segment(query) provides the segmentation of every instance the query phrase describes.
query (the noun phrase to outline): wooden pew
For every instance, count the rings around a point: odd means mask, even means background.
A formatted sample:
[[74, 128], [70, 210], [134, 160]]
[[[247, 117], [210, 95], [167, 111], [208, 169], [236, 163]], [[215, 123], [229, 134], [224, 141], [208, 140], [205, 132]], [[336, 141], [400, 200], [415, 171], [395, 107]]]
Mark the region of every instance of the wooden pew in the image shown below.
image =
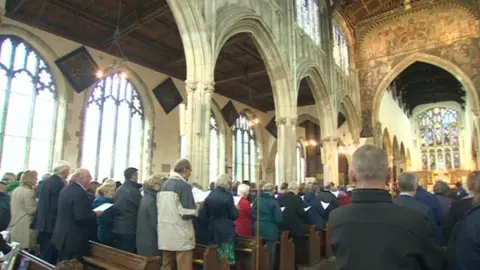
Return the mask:
[[321, 232], [317, 231], [314, 225], [302, 225], [303, 235], [303, 243], [304, 257], [300, 258], [301, 264], [304, 264], [308, 266], [312, 266], [318, 264], [321, 260], [321, 256], [319, 256], [321, 253], [321, 240], [322, 242]]
[[107, 246], [96, 242], [90, 241], [89, 247], [90, 251], [89, 255], [82, 258], [88, 263], [99, 268], [109, 270], [158, 270], [161, 265], [161, 261], [159, 256], [153, 257], [146, 257], [124, 251]]
[[279, 247], [279, 261], [279, 270], [290, 270], [295, 269], [295, 246], [292, 239], [289, 239], [289, 232], [285, 231], [281, 231], [283, 232], [280, 232]]
[[333, 256], [333, 252], [331, 242], [331, 228], [327, 223], [326, 228], [324, 231], [325, 243], [325, 257], [328, 258], [332, 257]]
[[25, 251], [21, 250], [17, 255], [17, 261], [16, 265], [19, 265], [19, 269], [38, 270], [51, 270], [55, 269], [55, 266], [31, 254]]
[[256, 238], [252, 237], [238, 237], [236, 242], [235, 253], [236, 260], [242, 265], [242, 269], [249, 270], [256, 270], [257, 260], [257, 255], [259, 262], [259, 269], [270, 269], [269, 251], [268, 250], [267, 245], [261, 245], [260, 243], [260, 248], [258, 248]]
[[194, 251], [194, 269], [211, 270], [227, 270], [231, 268], [224, 259], [217, 259], [217, 246], [208, 246], [197, 244], [196, 243], [196, 247]]

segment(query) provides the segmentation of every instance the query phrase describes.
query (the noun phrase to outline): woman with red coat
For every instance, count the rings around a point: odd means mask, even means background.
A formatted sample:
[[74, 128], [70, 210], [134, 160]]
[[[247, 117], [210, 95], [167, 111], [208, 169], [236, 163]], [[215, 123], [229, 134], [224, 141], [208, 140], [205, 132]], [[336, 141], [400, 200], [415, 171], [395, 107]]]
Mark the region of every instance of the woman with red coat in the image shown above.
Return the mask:
[[253, 237], [252, 209], [251, 204], [248, 199], [248, 196], [250, 191], [250, 187], [245, 184], [240, 184], [237, 191], [240, 198], [237, 204], [238, 212], [238, 217], [235, 221], [235, 230], [237, 235], [242, 236], [249, 237]]

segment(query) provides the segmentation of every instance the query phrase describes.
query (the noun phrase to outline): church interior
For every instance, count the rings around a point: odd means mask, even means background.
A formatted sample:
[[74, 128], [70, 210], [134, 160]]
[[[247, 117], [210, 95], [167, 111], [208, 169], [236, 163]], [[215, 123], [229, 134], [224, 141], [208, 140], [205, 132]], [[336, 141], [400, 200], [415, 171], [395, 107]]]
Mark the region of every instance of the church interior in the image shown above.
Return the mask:
[[123, 181], [123, 170], [129, 166], [138, 167], [142, 180], [153, 173], [168, 174], [176, 160], [183, 157], [192, 161], [192, 181], [206, 187], [219, 173], [228, 173], [234, 181], [303, 182], [315, 179], [344, 186], [350, 184], [348, 174], [352, 153], [363, 144], [377, 144], [389, 153], [392, 181], [403, 171], [417, 172], [424, 186], [431, 186], [437, 178], [452, 184], [465, 181], [468, 171], [478, 169], [480, 108], [477, 88], [480, 84], [479, 3], [472, 0], [295, 0], [147, 0], [98, 0], [94, 1], [58, 0], [0, 0], [0, 167], [3, 173], [35, 169], [41, 174], [49, 171], [56, 160], [66, 160], [76, 167], [86, 167], [99, 182], [106, 176]]

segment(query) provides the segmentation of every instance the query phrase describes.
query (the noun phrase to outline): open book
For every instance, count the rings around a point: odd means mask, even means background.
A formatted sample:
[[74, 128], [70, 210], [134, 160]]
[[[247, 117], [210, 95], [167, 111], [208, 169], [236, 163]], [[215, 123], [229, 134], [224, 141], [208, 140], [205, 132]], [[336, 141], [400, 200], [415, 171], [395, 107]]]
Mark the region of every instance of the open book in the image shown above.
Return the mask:
[[192, 190], [193, 195], [195, 203], [199, 203], [204, 202], [207, 197], [210, 193], [210, 191], [203, 191], [195, 187]]
[[111, 203], [105, 203], [99, 206], [92, 210], [95, 212], [98, 211], [105, 211], [114, 205]]

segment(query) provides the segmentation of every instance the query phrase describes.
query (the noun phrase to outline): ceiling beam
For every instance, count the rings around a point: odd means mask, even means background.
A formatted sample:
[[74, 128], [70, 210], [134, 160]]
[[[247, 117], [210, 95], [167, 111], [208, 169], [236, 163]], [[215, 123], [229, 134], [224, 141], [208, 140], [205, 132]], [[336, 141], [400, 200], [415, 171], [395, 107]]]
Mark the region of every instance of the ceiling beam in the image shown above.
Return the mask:
[[258, 76], [267, 75], [268, 75], [267, 71], [266, 70], [262, 70], [260, 71], [254, 72], [243, 75], [231, 77], [229, 78], [220, 80], [215, 82], [215, 85], [219, 85], [230, 82], [242, 79], [253, 78]]
[[120, 38], [133, 32], [143, 25], [147, 24], [156, 19], [164, 15], [169, 9], [168, 4], [166, 4], [166, 3], [161, 6], [154, 8], [154, 10], [143, 16], [139, 18], [136, 18], [135, 21], [126, 26], [121, 28], [118, 33], [116, 33], [111, 37], [105, 40], [101, 43], [104, 47], [112, 43], [116, 39], [120, 39]]

